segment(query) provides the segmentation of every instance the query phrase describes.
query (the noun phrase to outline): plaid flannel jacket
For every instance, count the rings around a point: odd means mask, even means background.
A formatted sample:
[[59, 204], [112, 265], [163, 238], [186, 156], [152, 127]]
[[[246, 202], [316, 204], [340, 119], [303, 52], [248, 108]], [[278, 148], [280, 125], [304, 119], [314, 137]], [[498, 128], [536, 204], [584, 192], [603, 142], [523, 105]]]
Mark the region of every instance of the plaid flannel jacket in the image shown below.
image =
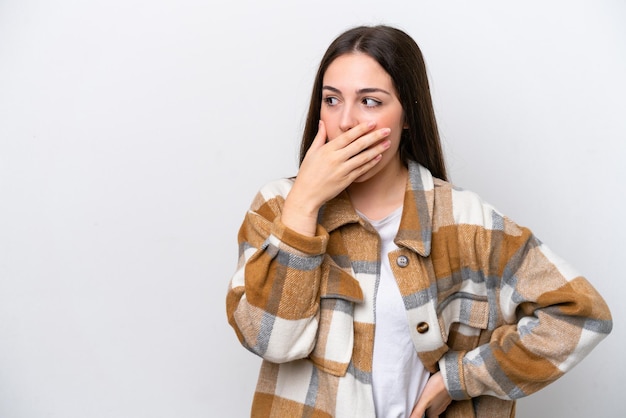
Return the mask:
[[[517, 225], [474, 195], [433, 177], [427, 169], [411, 162], [400, 226], [395, 241], [399, 249], [388, 254], [404, 303], [414, 346], [425, 367], [432, 372], [441, 370], [447, 389], [454, 400], [445, 413], [446, 417], [496, 417], [515, 416], [515, 400], [536, 391], [557, 379], [579, 362], [613, 328], [609, 308], [595, 289], [526, 229]], [[252, 409], [252, 417], [374, 417], [372, 390], [372, 357], [375, 320], [375, 297], [380, 268], [378, 235], [374, 229], [356, 214], [345, 192], [328, 202], [320, 212], [316, 237], [305, 237], [285, 227], [280, 221], [281, 207], [294, 181], [286, 178], [267, 185], [256, 196], [239, 232], [239, 263], [227, 294], [227, 317], [243, 346], [263, 358]]]

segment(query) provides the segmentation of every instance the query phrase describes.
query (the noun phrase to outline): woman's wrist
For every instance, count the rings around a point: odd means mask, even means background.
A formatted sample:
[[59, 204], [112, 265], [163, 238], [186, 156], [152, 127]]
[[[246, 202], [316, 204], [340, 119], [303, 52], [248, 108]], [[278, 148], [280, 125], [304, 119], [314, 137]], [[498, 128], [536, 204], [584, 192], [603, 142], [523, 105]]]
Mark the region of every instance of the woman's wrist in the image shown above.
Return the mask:
[[314, 237], [317, 229], [317, 219], [319, 210], [321, 206], [312, 205], [306, 201], [299, 201], [296, 196], [292, 196], [291, 193], [286, 198], [281, 216], [281, 222], [287, 227], [303, 235]]

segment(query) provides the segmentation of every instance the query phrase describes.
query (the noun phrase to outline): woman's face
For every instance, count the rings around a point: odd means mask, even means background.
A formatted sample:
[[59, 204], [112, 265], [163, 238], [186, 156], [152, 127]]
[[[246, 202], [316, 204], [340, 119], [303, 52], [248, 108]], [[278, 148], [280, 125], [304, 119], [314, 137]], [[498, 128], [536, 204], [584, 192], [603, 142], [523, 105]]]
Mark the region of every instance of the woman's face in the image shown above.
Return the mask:
[[391, 77], [371, 56], [361, 53], [349, 53], [337, 57], [328, 67], [323, 77], [322, 84], [322, 100], [320, 116], [326, 127], [328, 140], [332, 140], [343, 133], [362, 122], [376, 121], [376, 129], [388, 127], [392, 131], [387, 138], [391, 140], [391, 146], [383, 155], [383, 159], [365, 176], [370, 179], [375, 173], [380, 171], [392, 161], [399, 162], [398, 151], [402, 131], [405, 126], [404, 113]]

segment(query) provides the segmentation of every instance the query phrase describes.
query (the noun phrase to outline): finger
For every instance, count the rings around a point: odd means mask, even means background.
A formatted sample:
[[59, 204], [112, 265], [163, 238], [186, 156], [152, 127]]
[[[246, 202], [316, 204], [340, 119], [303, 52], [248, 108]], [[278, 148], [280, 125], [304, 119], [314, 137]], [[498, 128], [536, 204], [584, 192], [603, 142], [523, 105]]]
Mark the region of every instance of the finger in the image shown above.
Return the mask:
[[383, 153], [390, 147], [392, 141], [386, 139], [348, 158], [348, 164], [350, 164], [350, 170], [354, 170], [381, 158]]
[[376, 121], [371, 121], [362, 123], [354, 127], [342, 134], [333, 139], [330, 143], [334, 145], [335, 149], [341, 149], [345, 147], [372, 130], [376, 125]]
[[413, 410], [409, 418], [422, 418], [425, 416], [424, 412], [420, 407], [418, 410], [417, 405]]
[[372, 132], [357, 139], [344, 148], [348, 158], [358, 155], [364, 152], [369, 148], [373, 149], [376, 144], [380, 145], [384, 142], [383, 139], [389, 136], [391, 132], [391, 128], [383, 128]]
[[324, 122], [321, 120], [319, 120], [318, 125], [318, 131], [311, 144], [310, 148], [318, 148], [325, 144], [327, 140], [327, 134]]
[[364, 159], [364, 156], [360, 155], [352, 159], [355, 160], [357, 159], [361, 162], [355, 163], [352, 160], [348, 163], [352, 165], [348, 170], [347, 176], [347, 180], [351, 183], [359, 177], [363, 175], [370, 170], [382, 160], [382, 154], [377, 154], [372, 158]]

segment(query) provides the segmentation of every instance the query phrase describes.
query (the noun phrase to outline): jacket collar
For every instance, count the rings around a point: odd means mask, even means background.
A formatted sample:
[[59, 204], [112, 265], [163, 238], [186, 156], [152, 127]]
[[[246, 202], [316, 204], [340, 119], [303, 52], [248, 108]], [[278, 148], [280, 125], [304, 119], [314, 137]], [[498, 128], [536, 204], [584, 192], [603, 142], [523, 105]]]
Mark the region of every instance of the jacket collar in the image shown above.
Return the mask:
[[[408, 166], [408, 178], [405, 192], [402, 216], [398, 233], [394, 241], [399, 246], [406, 247], [425, 257], [429, 256], [431, 249], [432, 225], [434, 201], [434, 184], [432, 174], [424, 167], [411, 161]], [[355, 210], [347, 192], [344, 191], [323, 206], [319, 216], [319, 222], [329, 233], [342, 226], [351, 223], [364, 223]]]

